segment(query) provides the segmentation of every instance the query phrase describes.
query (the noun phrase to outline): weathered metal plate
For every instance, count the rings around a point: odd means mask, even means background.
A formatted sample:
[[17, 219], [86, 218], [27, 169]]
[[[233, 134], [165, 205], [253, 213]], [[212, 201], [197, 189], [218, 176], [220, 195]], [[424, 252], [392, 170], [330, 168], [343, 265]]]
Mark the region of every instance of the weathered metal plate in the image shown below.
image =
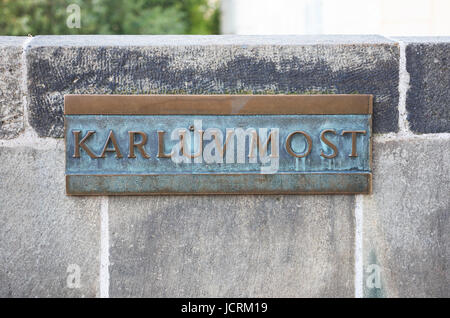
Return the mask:
[[199, 96], [195, 95], [143, 95], [139, 96], [109, 95], [65, 95], [66, 191], [68, 195], [136, 195], [159, 194], [335, 194], [371, 193], [371, 171], [372, 95], [242, 95]]

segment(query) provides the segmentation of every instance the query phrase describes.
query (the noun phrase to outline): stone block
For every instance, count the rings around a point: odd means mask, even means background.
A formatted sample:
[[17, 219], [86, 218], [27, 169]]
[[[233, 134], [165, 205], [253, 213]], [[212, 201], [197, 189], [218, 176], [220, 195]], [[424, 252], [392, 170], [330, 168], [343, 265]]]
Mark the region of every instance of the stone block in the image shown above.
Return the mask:
[[91, 94], [150, 94], [163, 93], [186, 94], [322, 94], [365, 93], [374, 94], [374, 132], [398, 131], [398, 82], [399, 48], [397, 43], [379, 36], [154, 36], [37, 36], [31, 43], [27, 51], [30, 123], [40, 136], [63, 137], [63, 96], [70, 93]]
[[99, 258], [100, 252], [100, 197], [69, 197], [65, 195], [63, 142], [59, 142], [57, 148], [37, 149], [21, 146], [0, 148], [0, 230], [0, 297], [95, 297], [98, 293]]
[[354, 196], [294, 196], [198, 196], [110, 197], [109, 202], [111, 246], [110, 253], [110, 274], [111, 278], [110, 293], [112, 297], [321, 297], [353, 297], [354, 237]]
[[416, 133], [435, 133], [450, 132], [450, 88], [450, 37], [430, 37], [416, 38], [408, 37], [399, 39], [407, 43], [406, 50], [407, 71], [410, 75], [410, 87], [407, 94], [406, 106], [408, 114], [407, 117], [410, 125], [410, 129]]
[[22, 69], [22, 44], [28, 38], [24, 37], [12, 37], [0, 36], [0, 139], [10, 139], [16, 137], [23, 128], [23, 103], [22, 99], [24, 95], [22, 83], [23, 78]]
[[[450, 297], [450, 276], [449, 272], [450, 250], [450, 161], [445, 159], [450, 150], [450, 139], [420, 139], [416, 138], [409, 140], [396, 140], [374, 143], [373, 194], [363, 198], [364, 223], [363, 234], [364, 269], [365, 273], [364, 284], [366, 297]], [[374, 284], [379, 277], [378, 285]]]

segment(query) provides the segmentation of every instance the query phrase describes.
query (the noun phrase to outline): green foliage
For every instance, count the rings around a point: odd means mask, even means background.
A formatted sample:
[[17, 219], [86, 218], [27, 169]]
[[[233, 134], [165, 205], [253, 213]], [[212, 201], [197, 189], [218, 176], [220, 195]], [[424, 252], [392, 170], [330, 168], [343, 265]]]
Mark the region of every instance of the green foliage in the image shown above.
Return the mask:
[[[206, 0], [0, 0], [0, 35], [15, 35], [74, 34], [219, 34], [219, 6], [218, 1]], [[69, 4], [78, 4], [81, 10], [81, 28], [68, 28], [66, 21], [70, 14], [66, 11]]]

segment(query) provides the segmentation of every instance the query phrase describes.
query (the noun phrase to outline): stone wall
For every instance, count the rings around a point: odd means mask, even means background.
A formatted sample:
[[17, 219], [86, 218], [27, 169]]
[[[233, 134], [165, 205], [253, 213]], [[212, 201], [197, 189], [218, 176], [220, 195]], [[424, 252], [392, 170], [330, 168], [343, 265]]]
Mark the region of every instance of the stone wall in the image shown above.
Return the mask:
[[[0, 297], [66, 296], [77, 297], [140, 296], [163, 297], [219, 296], [314, 297], [427, 297], [450, 296], [450, 159], [450, 38], [386, 38], [379, 36], [39, 36], [31, 37], [0, 37]], [[212, 94], [269, 94], [364, 93], [374, 94], [373, 195], [308, 196], [241, 196], [69, 197], [65, 195], [64, 172], [63, 95], [70, 93], [144, 94], [159, 93]]]

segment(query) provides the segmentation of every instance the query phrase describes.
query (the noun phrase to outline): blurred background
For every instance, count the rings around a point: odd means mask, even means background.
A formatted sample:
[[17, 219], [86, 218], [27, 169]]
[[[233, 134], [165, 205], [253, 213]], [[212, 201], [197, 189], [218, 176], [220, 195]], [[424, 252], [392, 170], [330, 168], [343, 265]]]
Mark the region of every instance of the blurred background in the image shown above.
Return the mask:
[[396, 35], [450, 35], [450, 0], [133, 0], [0, 0], [0, 35], [85, 34], [369, 34]]

